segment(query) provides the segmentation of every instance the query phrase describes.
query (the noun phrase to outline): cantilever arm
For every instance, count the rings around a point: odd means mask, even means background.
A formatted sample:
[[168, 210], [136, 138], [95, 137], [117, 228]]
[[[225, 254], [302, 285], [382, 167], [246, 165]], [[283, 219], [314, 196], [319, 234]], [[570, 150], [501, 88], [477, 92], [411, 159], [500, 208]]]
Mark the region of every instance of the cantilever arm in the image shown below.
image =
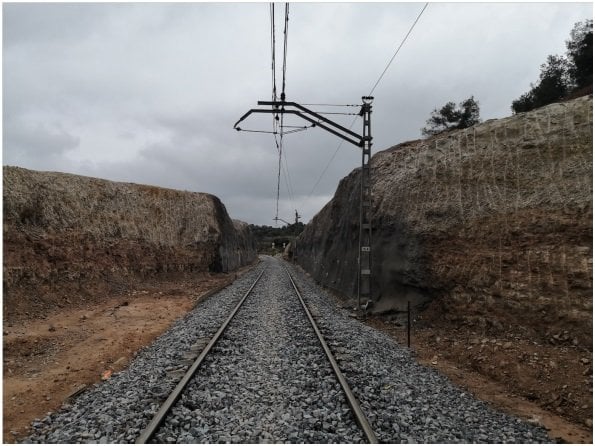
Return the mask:
[[[257, 105], [271, 105], [276, 108], [266, 109], [251, 109], [238, 120], [234, 125], [235, 130], [241, 130], [237, 125], [253, 113], [257, 113], [278, 114], [283, 113], [294, 114], [319, 127], [345, 140], [350, 143], [359, 147], [363, 147], [363, 138], [358, 134], [332, 121], [327, 118], [296, 103], [290, 102], [283, 102], [259, 101]], [[298, 110], [285, 109], [287, 106], [297, 108]]]
[[[355, 138], [361, 138], [360, 135], [313, 111], [297, 103], [293, 102], [275, 101], [277, 102], [267, 101], [258, 101], [258, 105], [271, 105], [277, 108], [273, 109], [275, 113], [282, 113], [285, 106], [292, 106], [305, 113], [313, 116], [320, 121], [324, 122], [329, 125]], [[282, 107], [280, 109], [277, 107]]]
[[254, 110], [253, 108], [252, 110], [250, 110], [246, 113], [234, 124], [233, 128], [237, 130], [241, 130], [238, 128], [238, 124], [249, 116]]

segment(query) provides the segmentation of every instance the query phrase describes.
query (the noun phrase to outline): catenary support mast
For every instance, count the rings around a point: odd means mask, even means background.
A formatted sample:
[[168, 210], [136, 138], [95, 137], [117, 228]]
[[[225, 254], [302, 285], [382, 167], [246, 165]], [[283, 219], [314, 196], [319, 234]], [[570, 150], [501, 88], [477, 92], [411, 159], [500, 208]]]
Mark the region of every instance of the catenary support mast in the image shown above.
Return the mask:
[[372, 209], [371, 176], [371, 149], [372, 145], [371, 124], [372, 96], [363, 96], [360, 114], [363, 119], [363, 127], [362, 136], [303, 106], [294, 102], [286, 102], [283, 97], [281, 101], [259, 101], [257, 105], [271, 108], [252, 109], [243, 115], [234, 125], [234, 130], [243, 131], [238, 125], [253, 113], [265, 113], [277, 115], [282, 114], [294, 114], [309, 122], [312, 127], [319, 127], [361, 148], [362, 152], [362, 161], [359, 208], [359, 236], [357, 260], [357, 293], [358, 309], [366, 310], [371, 300], [371, 287], [372, 271], [371, 267]]
[[362, 97], [363, 102], [361, 112], [363, 120], [362, 145], [362, 163], [360, 189], [359, 243], [358, 262], [358, 309], [367, 309], [371, 296], [371, 259], [372, 215], [371, 169], [370, 163], [371, 157], [372, 138], [371, 133], [371, 105], [373, 98], [369, 96]]

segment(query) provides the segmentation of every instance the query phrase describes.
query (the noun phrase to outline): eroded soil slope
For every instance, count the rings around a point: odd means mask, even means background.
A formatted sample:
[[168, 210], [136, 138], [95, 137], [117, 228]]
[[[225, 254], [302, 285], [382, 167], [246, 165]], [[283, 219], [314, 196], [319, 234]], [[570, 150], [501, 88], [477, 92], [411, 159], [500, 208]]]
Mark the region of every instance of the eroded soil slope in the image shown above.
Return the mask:
[[255, 260], [256, 255], [254, 242], [246, 225], [230, 219], [223, 205], [216, 196], [127, 183], [120, 183], [68, 174], [34, 171], [12, 167], [3, 167], [4, 243], [3, 284], [3, 317], [5, 321], [37, 317], [60, 308], [75, 306], [102, 298], [102, 293], [123, 291], [134, 285], [151, 279], [193, 275], [200, 272], [219, 272], [232, 271]]

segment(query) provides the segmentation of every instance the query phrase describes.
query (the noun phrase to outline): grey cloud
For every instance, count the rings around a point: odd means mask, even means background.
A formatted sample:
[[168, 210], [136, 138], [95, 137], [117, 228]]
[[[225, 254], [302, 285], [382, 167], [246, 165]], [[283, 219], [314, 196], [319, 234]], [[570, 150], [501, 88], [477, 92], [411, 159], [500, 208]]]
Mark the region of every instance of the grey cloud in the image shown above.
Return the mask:
[[36, 162], [39, 166], [43, 165], [44, 160], [55, 159], [78, 147], [80, 143], [80, 138], [68, 132], [58, 123], [46, 121], [29, 121], [14, 119], [5, 122], [3, 132], [3, 147], [12, 147], [12, 150], [4, 154], [3, 161], [7, 164], [18, 164], [32, 160]]
[[[271, 225], [275, 207], [278, 155], [271, 135], [234, 132], [231, 125], [259, 100], [271, 98], [271, 71], [268, 3], [17, 4], [3, 4], [3, 54], [4, 162], [41, 170], [60, 170], [118, 180], [213, 193], [221, 198], [234, 218]], [[460, 101], [472, 94], [480, 101], [483, 120], [510, 114], [510, 103], [535, 80], [546, 55], [561, 52], [574, 22], [592, 16], [592, 4], [556, 4], [432, 3], [375, 91], [372, 120], [374, 152], [417, 137], [432, 110], [450, 100]], [[424, 4], [420, 3], [291, 3], [287, 67], [287, 98], [299, 102], [357, 104], [369, 91]], [[280, 211], [284, 219], [291, 218], [296, 207], [307, 222], [333, 194], [340, 179], [361, 163], [359, 150], [344, 143], [314, 192], [312, 188], [340, 142], [319, 128], [286, 136], [284, 149], [291, 179], [292, 200], [282, 177]], [[269, 116], [246, 121], [246, 127], [271, 129]], [[332, 116], [348, 125], [353, 117]], [[278, 19], [278, 37], [283, 31]], [[353, 128], [361, 131], [361, 120]], [[277, 46], [279, 66], [282, 53]]]
[[92, 35], [105, 17], [108, 10], [100, 5], [96, 4], [78, 4], [74, 3], [64, 4], [57, 8], [55, 4], [45, 3], [25, 4], [3, 3], [3, 40], [5, 49], [17, 45], [29, 44], [36, 45], [40, 43], [46, 45], [52, 42], [64, 42], [69, 43], [73, 40], [80, 40]]

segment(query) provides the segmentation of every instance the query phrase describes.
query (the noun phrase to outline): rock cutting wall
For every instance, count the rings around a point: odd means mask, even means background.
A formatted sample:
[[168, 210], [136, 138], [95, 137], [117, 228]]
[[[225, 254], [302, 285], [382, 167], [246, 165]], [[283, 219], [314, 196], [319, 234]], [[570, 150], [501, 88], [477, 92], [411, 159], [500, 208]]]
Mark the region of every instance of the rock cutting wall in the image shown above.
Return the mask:
[[209, 194], [178, 191], [150, 186], [115, 182], [61, 173], [38, 172], [14, 167], [3, 167], [4, 249], [3, 282], [5, 316], [16, 308], [29, 304], [33, 307], [58, 288], [70, 287], [79, 290], [103, 284], [121, 284], [174, 273], [211, 272], [229, 272], [256, 259], [255, 244], [247, 225], [230, 219], [224, 206], [218, 198]]
[[[592, 322], [592, 95], [499, 120], [491, 120], [468, 129], [451, 132], [423, 140], [407, 142], [378, 153], [372, 159], [373, 197], [373, 290], [377, 310], [404, 306], [408, 300], [418, 303], [433, 300], [432, 306], [441, 317], [497, 328], [503, 325], [517, 324], [528, 329], [579, 326], [583, 333], [582, 342], [590, 342]], [[319, 282], [347, 296], [355, 296], [358, 229], [359, 173], [359, 168], [341, 181], [334, 197], [312, 220], [298, 240], [298, 260]]]

